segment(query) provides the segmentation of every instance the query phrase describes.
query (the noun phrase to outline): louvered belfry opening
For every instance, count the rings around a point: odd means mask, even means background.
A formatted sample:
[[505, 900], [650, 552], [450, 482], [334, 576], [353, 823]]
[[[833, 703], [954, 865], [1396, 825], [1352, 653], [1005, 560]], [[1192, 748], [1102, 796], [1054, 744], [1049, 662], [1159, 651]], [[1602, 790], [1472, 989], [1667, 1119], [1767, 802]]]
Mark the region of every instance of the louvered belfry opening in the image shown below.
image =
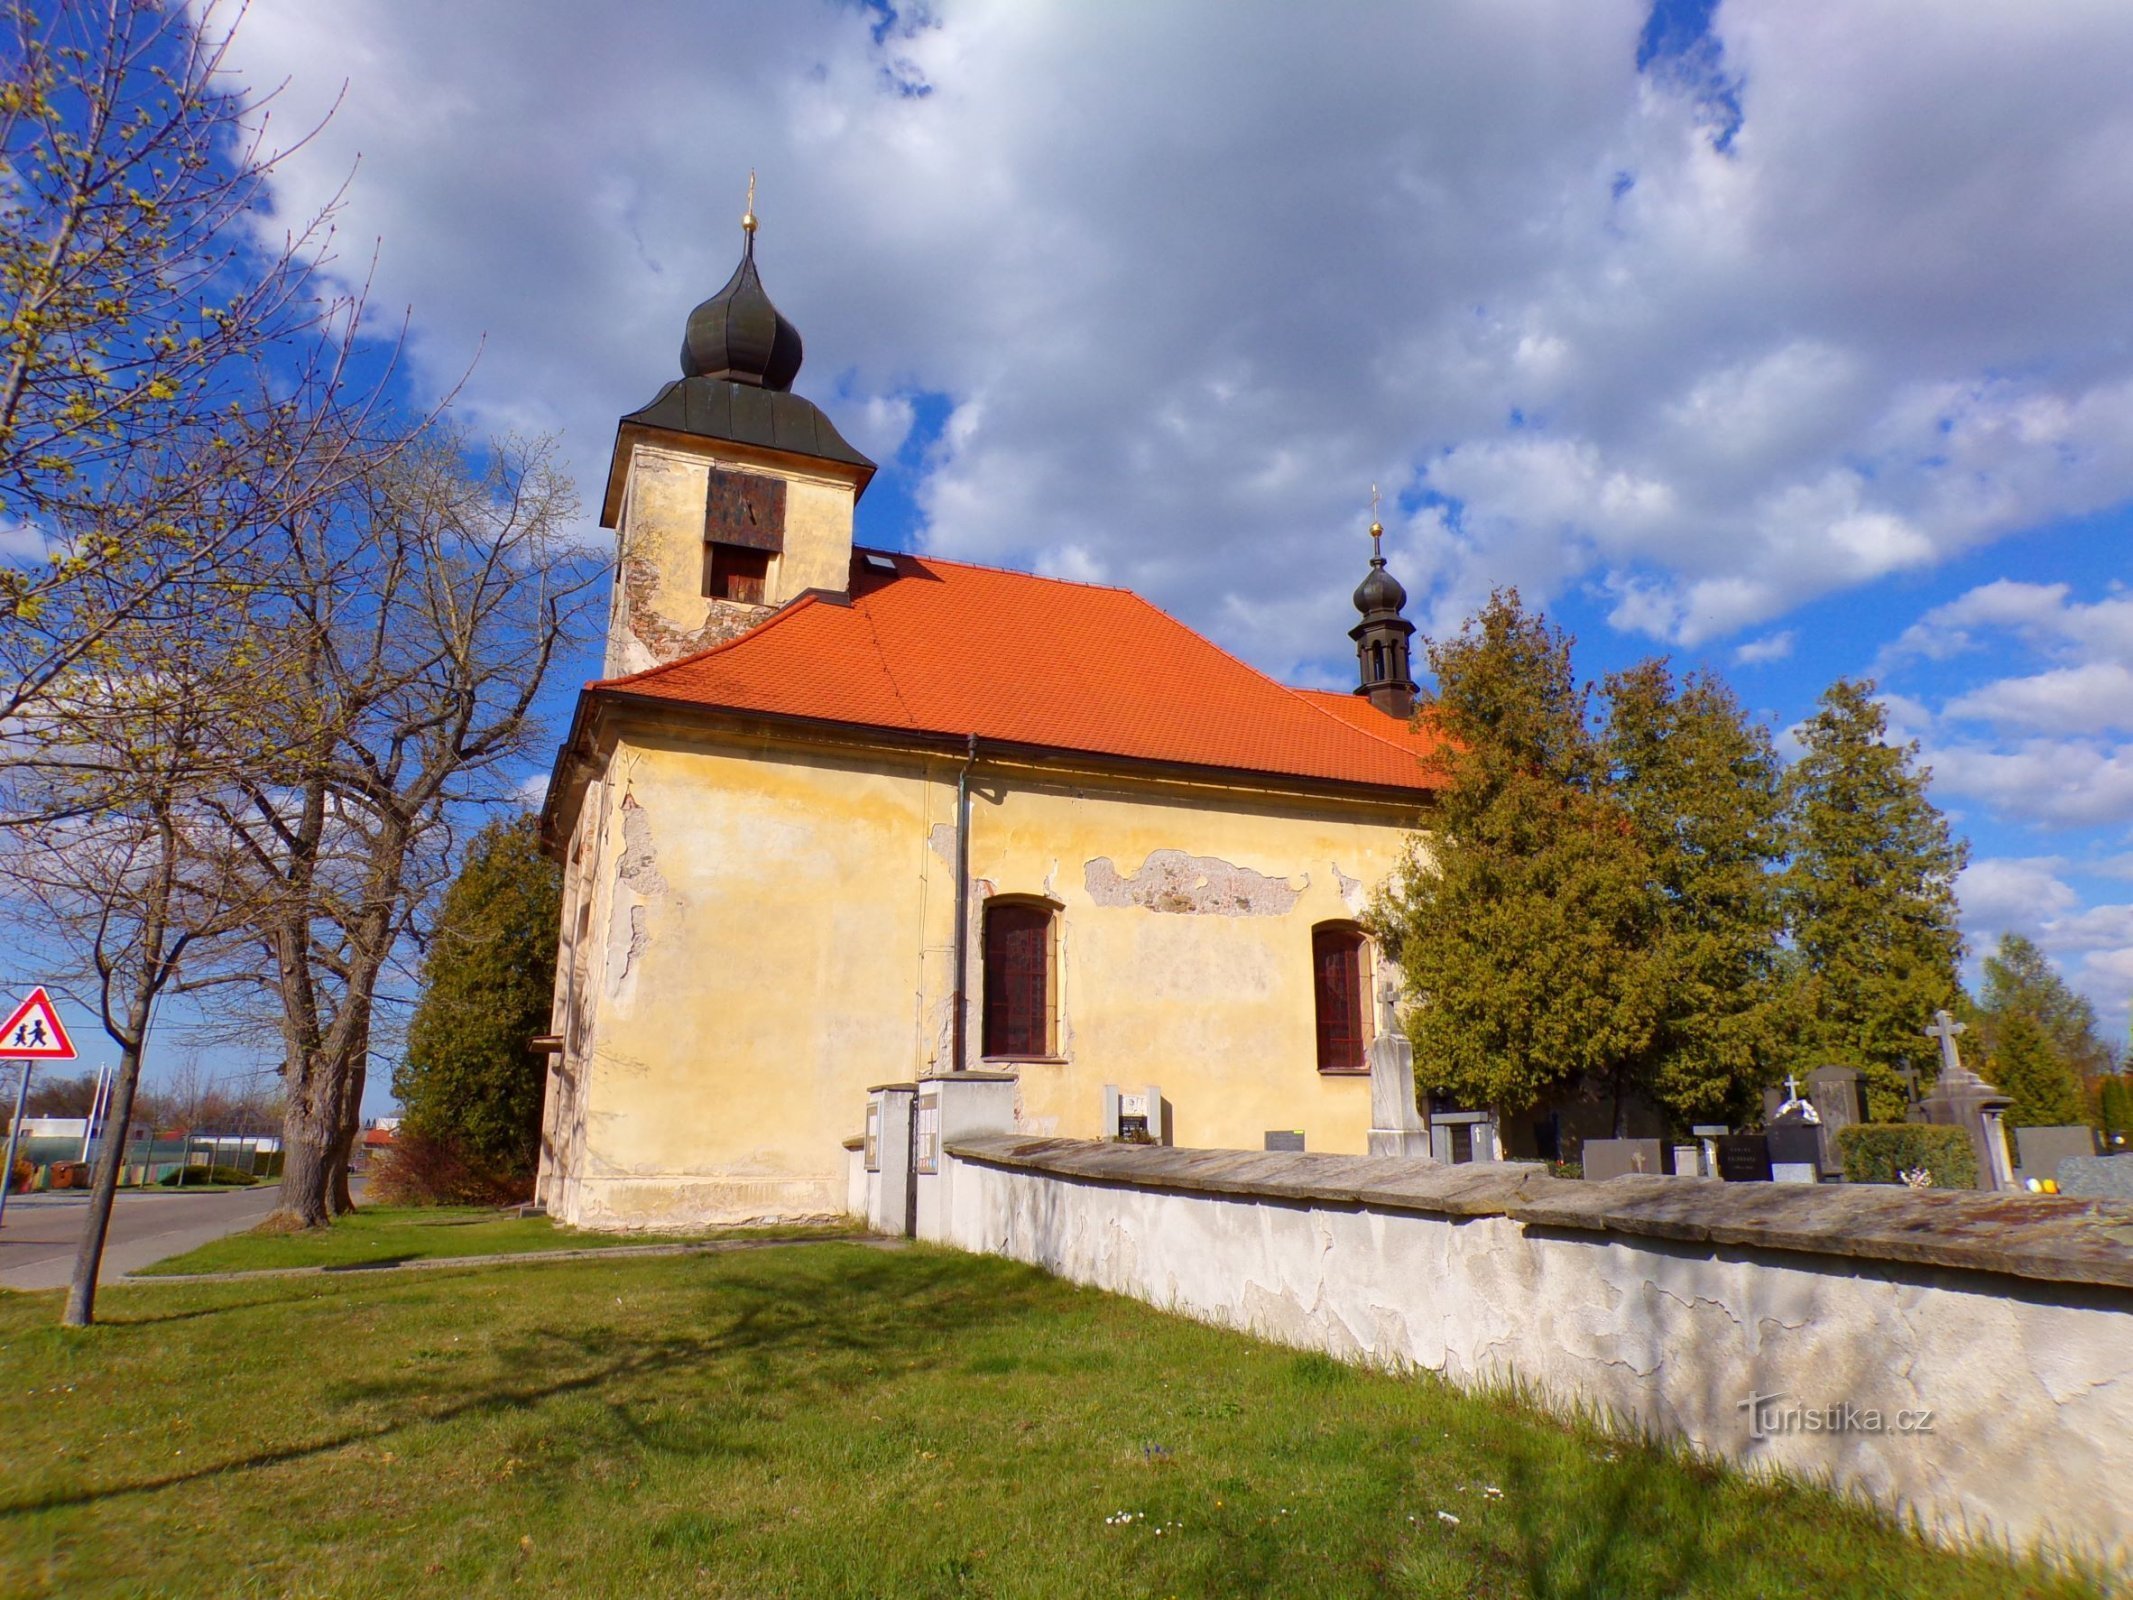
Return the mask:
[[1052, 910], [1043, 904], [1011, 903], [988, 905], [984, 913], [982, 1053], [987, 1058], [1043, 1057], [1051, 1053], [1050, 1026]]
[[1333, 925], [1313, 929], [1314, 992], [1316, 1016], [1318, 1069], [1323, 1072], [1360, 1072], [1366, 1068], [1363, 1001], [1363, 933], [1352, 926]]

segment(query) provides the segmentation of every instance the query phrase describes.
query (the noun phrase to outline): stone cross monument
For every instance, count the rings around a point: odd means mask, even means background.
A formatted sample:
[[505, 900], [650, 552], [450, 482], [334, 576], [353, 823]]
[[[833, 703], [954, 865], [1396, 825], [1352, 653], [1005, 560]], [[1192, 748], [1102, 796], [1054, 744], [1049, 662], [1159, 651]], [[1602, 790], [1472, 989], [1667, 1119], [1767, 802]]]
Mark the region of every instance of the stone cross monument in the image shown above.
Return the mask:
[[1933, 1023], [1922, 1031], [1939, 1045], [1943, 1068], [1931, 1091], [1919, 1102], [1927, 1122], [1966, 1128], [1979, 1158], [1979, 1188], [2001, 1190], [2014, 1188], [2013, 1167], [2001, 1118], [2010, 1100], [1962, 1065], [1955, 1040], [1966, 1028], [1945, 1009], [1936, 1012]]
[[1379, 1016], [1376, 1034], [1368, 1050], [1371, 1084], [1371, 1125], [1367, 1141], [1368, 1154], [1431, 1161], [1429, 1129], [1417, 1106], [1412, 1046], [1399, 1023], [1397, 1011], [1398, 986], [1388, 977], [1378, 984]]

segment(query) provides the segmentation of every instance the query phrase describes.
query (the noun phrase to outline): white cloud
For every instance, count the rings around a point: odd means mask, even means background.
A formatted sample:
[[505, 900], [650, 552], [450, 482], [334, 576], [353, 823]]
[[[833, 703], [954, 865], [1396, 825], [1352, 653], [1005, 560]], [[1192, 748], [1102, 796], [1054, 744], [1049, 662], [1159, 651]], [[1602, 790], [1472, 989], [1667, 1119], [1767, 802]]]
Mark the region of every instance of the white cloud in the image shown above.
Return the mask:
[[1348, 534], [1370, 481], [1453, 497], [1442, 536], [1414, 542], [1401, 575], [1431, 613], [1451, 613], [1507, 580], [1537, 600], [1585, 584], [1617, 596], [1615, 626], [1692, 645], [1771, 621], [1794, 605], [2133, 496], [2133, 309], [2117, 269], [2133, 252], [2133, 12], [2114, 6], [1943, 8], [1929, 29], [1895, 0], [1730, 0], [1715, 16], [1744, 117], [1725, 150], [1692, 72], [1636, 73], [1641, 2], [1564, 0], [1260, 14], [1248, 28], [1214, 5], [1122, 8], [951, 0], [889, 26], [867, 8], [637, 5], [625, 30], [579, 8], [489, 0], [331, 7], [261, 0], [238, 53], [257, 82], [291, 81], [277, 115], [301, 127], [348, 81], [344, 107], [276, 182], [285, 215], [319, 202], [363, 153], [341, 234], [350, 263], [384, 240], [374, 303], [416, 308], [416, 367], [441, 385], [487, 340], [465, 402], [482, 420], [561, 427], [584, 484], [598, 482], [614, 420], [671, 374], [683, 314], [731, 269], [742, 176], [760, 168], [764, 280], [809, 341], [801, 386], [878, 455], [906, 438], [913, 392], [946, 394], [957, 409], [920, 492], [933, 549], [1022, 565], [1074, 556], [1209, 628], [1269, 591], [1305, 596], [1234, 641], [1277, 672], [1345, 652], [1345, 590], [1362, 567]]
[[2036, 935], [2049, 920], [2075, 909], [2080, 903], [2080, 895], [2058, 875], [2067, 864], [2061, 857], [2036, 858], [1985, 858], [1971, 862], [1958, 877], [1957, 889], [1966, 927], [1990, 930], [1995, 939], [1999, 932], [2010, 930]]
[[1747, 665], [1768, 663], [1786, 659], [1792, 654], [1796, 639], [1796, 630], [1788, 629], [1745, 642], [1734, 651], [1733, 659], [1738, 664]]
[[2133, 732], [2133, 671], [2118, 662], [2094, 662], [2023, 677], [2004, 678], [1948, 701], [1944, 715], [1960, 720], [1982, 720], [2008, 729], [2046, 733]]
[[1922, 757], [1933, 773], [1935, 792], [1967, 796], [1984, 801], [2005, 818], [2058, 827], [2084, 827], [2133, 824], [2133, 746], [2113, 746], [2085, 740], [2025, 739], [2003, 746], [1927, 737]]

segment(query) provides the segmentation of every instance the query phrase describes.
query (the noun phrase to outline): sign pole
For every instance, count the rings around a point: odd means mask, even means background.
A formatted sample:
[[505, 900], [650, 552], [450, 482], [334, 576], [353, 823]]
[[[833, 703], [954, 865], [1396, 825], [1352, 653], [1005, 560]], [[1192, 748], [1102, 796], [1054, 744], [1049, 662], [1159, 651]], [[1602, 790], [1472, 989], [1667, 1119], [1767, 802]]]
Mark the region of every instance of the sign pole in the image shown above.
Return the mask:
[[0, 1167], [0, 1226], [4, 1226], [5, 1203], [14, 1181], [14, 1168], [20, 1133], [26, 1110], [27, 1094], [33, 1062], [23, 1059], [14, 1114], [6, 1143], [4, 1167]]

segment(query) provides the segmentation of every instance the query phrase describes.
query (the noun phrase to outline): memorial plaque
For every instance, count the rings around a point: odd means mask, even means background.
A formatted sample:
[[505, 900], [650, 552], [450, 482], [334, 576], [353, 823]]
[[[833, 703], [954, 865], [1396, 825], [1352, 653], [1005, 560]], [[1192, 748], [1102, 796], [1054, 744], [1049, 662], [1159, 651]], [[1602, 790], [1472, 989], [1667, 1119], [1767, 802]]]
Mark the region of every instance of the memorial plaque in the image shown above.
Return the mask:
[[864, 1146], [864, 1170], [870, 1173], [877, 1173], [881, 1170], [880, 1155], [880, 1132], [881, 1110], [878, 1102], [870, 1101], [866, 1108]]
[[940, 1111], [938, 1094], [918, 1096], [915, 1103], [916, 1123], [914, 1137], [917, 1150], [916, 1172], [923, 1174], [938, 1174], [940, 1158]]
[[1602, 1181], [1626, 1175], [1659, 1175], [1662, 1171], [1661, 1141], [1655, 1138], [1633, 1139], [1587, 1139], [1582, 1146], [1582, 1172], [1587, 1181]]
[[1305, 1136], [1302, 1130], [1268, 1130], [1264, 1136], [1264, 1148], [1268, 1151], [1302, 1152], [1305, 1148]]
[[1768, 1182], [1772, 1180], [1772, 1166], [1769, 1142], [1764, 1136], [1751, 1134], [1721, 1136], [1716, 1139], [1718, 1176], [1727, 1182]]

